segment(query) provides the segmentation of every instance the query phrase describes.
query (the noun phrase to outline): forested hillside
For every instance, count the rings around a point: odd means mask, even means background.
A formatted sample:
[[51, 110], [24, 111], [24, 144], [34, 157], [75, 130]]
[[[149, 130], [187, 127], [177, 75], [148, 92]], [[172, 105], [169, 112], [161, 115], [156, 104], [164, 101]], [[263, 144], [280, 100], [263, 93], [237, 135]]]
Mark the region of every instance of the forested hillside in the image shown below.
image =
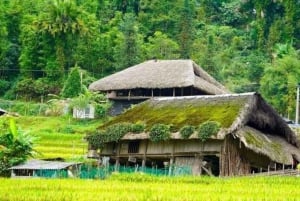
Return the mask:
[[276, 107], [279, 112], [285, 115], [294, 114], [296, 85], [300, 80], [300, 62], [299, 58], [300, 38], [300, 2], [296, 0], [217, 0], [213, 1], [205, 0], [70, 0], [0, 0], [0, 96], [9, 99], [24, 99], [38, 100], [49, 93], [60, 94], [70, 68], [77, 66], [84, 70], [84, 81], [86, 85], [92, 81], [148, 59], [192, 59], [226, 86], [233, 92], [260, 91], [267, 100]]

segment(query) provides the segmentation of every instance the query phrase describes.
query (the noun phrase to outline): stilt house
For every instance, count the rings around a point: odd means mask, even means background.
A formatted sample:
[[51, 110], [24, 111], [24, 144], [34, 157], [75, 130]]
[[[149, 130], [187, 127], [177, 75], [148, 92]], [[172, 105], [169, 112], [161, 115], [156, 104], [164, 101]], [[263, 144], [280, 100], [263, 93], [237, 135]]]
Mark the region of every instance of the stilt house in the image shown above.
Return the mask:
[[133, 104], [139, 103], [153, 97], [172, 97], [198, 95], [209, 95], [224, 94], [229, 92], [224, 87], [195, 63], [191, 60], [150, 60], [134, 66], [133, 66], [92, 83], [88, 88], [93, 91], [98, 91], [106, 93], [108, 98], [114, 102], [111, 114], [120, 114], [124, 109], [128, 108]]
[[[294, 167], [300, 160], [299, 143], [295, 135], [286, 123], [275, 111], [272, 107], [267, 104], [259, 94], [255, 93], [245, 93], [243, 94], [226, 94], [211, 96], [193, 96], [158, 98], [154, 98], [137, 105], [103, 125], [100, 129], [104, 129], [109, 126], [119, 123], [126, 122], [132, 123], [141, 122], [145, 123], [145, 130], [139, 134], [127, 133], [118, 140], [110, 141], [106, 141], [100, 151], [100, 156], [104, 156], [109, 157], [112, 164], [123, 165], [139, 164], [141, 166], [163, 166], [167, 164], [170, 166], [190, 166], [194, 175], [207, 174], [222, 175], [220, 176], [243, 175], [255, 172], [273, 170], [285, 167]], [[200, 140], [196, 130], [189, 138], [183, 138], [179, 131], [183, 126], [188, 125], [196, 127], [207, 121], [214, 121], [220, 124], [221, 128], [215, 135], [211, 136], [205, 141]], [[154, 124], [160, 124], [171, 125], [172, 128], [170, 138], [156, 142], [152, 141], [150, 136], [149, 131]], [[94, 149], [91, 145], [89, 149]]]

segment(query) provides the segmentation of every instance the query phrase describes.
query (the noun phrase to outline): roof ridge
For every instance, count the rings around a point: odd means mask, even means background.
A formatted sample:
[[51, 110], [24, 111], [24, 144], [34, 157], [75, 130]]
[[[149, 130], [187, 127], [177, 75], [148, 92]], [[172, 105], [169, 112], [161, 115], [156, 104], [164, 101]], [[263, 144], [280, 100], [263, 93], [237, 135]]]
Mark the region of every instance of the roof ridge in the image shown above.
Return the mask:
[[154, 100], [159, 100], [157, 101], [166, 100], [172, 100], [189, 99], [207, 99], [212, 98], [227, 97], [231, 97], [248, 96], [252, 96], [258, 94], [257, 92], [249, 92], [245, 93], [241, 93], [229, 94], [211, 95], [204, 95], [192, 96], [188, 96], [172, 97], [155, 97], [151, 99]]

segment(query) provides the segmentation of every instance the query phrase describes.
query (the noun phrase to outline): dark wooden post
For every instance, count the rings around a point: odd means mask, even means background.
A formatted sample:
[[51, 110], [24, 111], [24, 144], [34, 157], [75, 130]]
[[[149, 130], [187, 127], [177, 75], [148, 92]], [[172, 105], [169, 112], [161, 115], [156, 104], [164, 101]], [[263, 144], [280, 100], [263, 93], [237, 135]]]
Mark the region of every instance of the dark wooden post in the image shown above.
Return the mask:
[[142, 162], [142, 169], [144, 169], [146, 165], [146, 162], [147, 158], [146, 160], [147, 156], [147, 152], [148, 144], [148, 140], [146, 140], [146, 143], [144, 152]]
[[120, 158], [120, 149], [121, 143], [118, 143], [117, 149], [116, 152], [117, 155], [116, 160], [115, 167], [115, 171], [118, 171], [119, 170], [120, 160], [119, 162]]
[[169, 171], [168, 175], [171, 176], [172, 172], [172, 170], [174, 162], [174, 158], [173, 155], [170, 159], [169, 166]]

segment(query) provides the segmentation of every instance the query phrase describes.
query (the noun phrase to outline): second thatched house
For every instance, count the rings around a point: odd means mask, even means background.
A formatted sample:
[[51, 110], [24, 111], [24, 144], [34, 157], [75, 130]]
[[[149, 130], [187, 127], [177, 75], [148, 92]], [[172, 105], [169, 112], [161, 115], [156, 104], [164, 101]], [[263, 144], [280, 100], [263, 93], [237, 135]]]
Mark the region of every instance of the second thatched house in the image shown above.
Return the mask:
[[114, 107], [116, 111], [116, 114], [120, 113], [124, 108], [128, 108], [132, 104], [139, 103], [153, 97], [167, 97], [199, 95], [212, 95], [229, 93], [224, 86], [219, 83], [199, 66], [191, 60], [149, 60], [121, 71], [92, 83], [88, 88], [93, 91], [98, 91], [106, 93], [109, 99], [114, 101]]
[[[91, 152], [96, 156], [93, 150], [101, 147], [100, 156], [109, 157], [112, 164], [121, 165], [128, 165], [137, 164], [142, 167], [163, 167], [167, 165], [171, 167], [190, 167], [195, 175], [203, 174], [226, 175], [243, 175], [255, 172], [279, 169], [279, 168], [294, 167], [300, 160], [299, 144], [295, 135], [284, 121], [263, 99], [259, 94], [255, 93], [240, 94], [205, 96], [175, 97], [163, 98], [154, 98], [138, 105], [111, 120], [101, 127], [99, 133], [88, 136]], [[205, 127], [204, 137], [200, 135], [200, 131], [207, 122], [213, 122], [218, 125], [219, 130], [214, 128], [216, 132], [209, 136], [205, 136], [213, 127]], [[137, 125], [145, 125], [136, 135], [132, 130], [126, 130], [124, 125]], [[200, 127], [193, 130], [187, 136], [182, 127]], [[161, 126], [158, 130], [157, 125]]]

